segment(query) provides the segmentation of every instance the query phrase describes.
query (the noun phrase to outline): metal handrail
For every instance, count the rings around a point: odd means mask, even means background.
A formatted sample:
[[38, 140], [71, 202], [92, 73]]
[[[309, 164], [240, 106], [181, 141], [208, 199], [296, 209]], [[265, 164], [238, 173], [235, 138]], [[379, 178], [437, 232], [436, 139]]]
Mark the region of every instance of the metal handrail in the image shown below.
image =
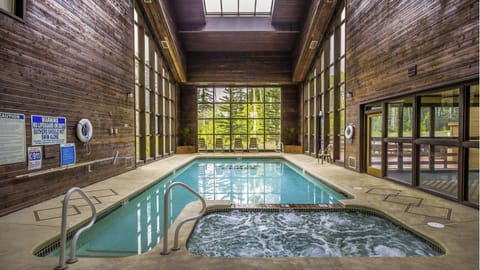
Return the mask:
[[[77, 262], [78, 260], [75, 255], [76, 243], [81, 233], [93, 226], [96, 219], [96, 210], [94, 205], [90, 199], [85, 193], [84, 191], [77, 187], [73, 187], [66, 193], [63, 201], [62, 214], [61, 235], [60, 250], [59, 265], [54, 270], [62, 270], [67, 268], [67, 267], [66, 263], [70, 264]], [[90, 206], [92, 210], [92, 214], [90, 222], [85, 226], [79, 229], [75, 234], [72, 239], [71, 243], [70, 256], [69, 260], [65, 263], [65, 249], [67, 238], [67, 217], [68, 203], [73, 192], [78, 192], [87, 202]]]
[[198, 215], [184, 219], [178, 224], [175, 231], [174, 244], [173, 250], [175, 251], [180, 249], [178, 246], [178, 237], [181, 226], [185, 223], [189, 221], [195, 220], [203, 216], [206, 210], [206, 203], [203, 197], [187, 185], [181, 182], [174, 182], [167, 187], [165, 191], [164, 198], [163, 234], [163, 250], [160, 255], [169, 255], [168, 246], [168, 203], [169, 193], [171, 189], [175, 186], [181, 186], [185, 188], [199, 198], [202, 204], [202, 208]]

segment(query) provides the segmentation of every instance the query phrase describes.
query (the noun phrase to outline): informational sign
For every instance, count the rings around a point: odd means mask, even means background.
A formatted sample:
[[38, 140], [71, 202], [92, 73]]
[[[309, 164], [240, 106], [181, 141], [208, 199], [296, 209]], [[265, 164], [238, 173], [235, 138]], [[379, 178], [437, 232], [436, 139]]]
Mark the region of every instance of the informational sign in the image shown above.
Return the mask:
[[62, 117], [38, 116], [32, 115], [31, 119], [32, 133], [32, 145], [43, 145], [62, 144], [66, 144], [66, 118]]
[[25, 114], [7, 113], [0, 112], [0, 165], [7, 164], [22, 162], [26, 162], [26, 142], [25, 119]]
[[28, 147], [28, 170], [30, 170], [41, 169], [42, 165], [42, 147], [36, 146], [34, 147]]
[[70, 165], [75, 164], [76, 160], [75, 144], [71, 143], [67, 143], [69, 144], [61, 144], [60, 147], [60, 166], [66, 166]]

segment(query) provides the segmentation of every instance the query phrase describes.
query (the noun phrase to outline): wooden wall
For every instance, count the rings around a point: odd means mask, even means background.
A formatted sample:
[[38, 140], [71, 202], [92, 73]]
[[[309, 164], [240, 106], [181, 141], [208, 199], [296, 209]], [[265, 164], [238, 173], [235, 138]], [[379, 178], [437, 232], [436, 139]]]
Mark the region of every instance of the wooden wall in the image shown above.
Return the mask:
[[[291, 86], [286, 86], [282, 87], [282, 113], [281, 117], [282, 125], [282, 136], [281, 141], [285, 144], [295, 144], [300, 143], [301, 121], [299, 121], [299, 115], [301, 115], [299, 112], [299, 95], [300, 91], [298, 86], [293, 85]], [[287, 134], [286, 129], [292, 127], [297, 128], [298, 135], [297, 142], [291, 141], [287, 138]]]
[[[134, 99], [127, 97], [127, 93], [133, 92], [134, 77], [133, 68], [133, 8], [130, 1], [103, 1], [85, 0], [81, 1], [48, 0], [44, 1], [27, 1], [25, 21], [20, 21], [0, 13], [0, 112], [22, 113], [26, 115], [26, 145], [31, 146], [31, 115], [59, 116], [67, 118], [67, 143], [75, 143], [78, 163], [113, 157], [117, 150], [120, 157], [132, 157], [133, 164], [128, 165], [134, 167], [135, 154], [134, 127]], [[44, 200], [66, 192], [68, 188], [75, 186], [82, 187], [128, 170], [125, 161], [121, 159], [114, 166], [112, 161], [92, 164], [90, 173], [86, 166], [48, 173], [33, 177], [16, 177], [28, 173], [26, 162], [0, 166], [0, 215]], [[77, 121], [83, 118], [89, 118], [93, 125], [93, 137], [90, 144], [91, 151], [89, 155], [82, 143], [75, 137], [75, 128]], [[59, 167], [59, 146], [46, 146], [42, 149], [52, 153], [51, 158], [43, 159], [42, 170]], [[109, 131], [111, 127], [118, 129], [118, 134], [110, 136]]]
[[[192, 129], [192, 134], [188, 140], [187, 138], [187, 145], [197, 145], [197, 100], [196, 87], [192, 86], [183, 86], [179, 88], [179, 99], [180, 101], [178, 105], [177, 115], [178, 123], [177, 127], [179, 128], [188, 127]], [[179, 134], [178, 129], [176, 134]], [[178, 140], [177, 143], [178, 146]]]
[[187, 63], [187, 79], [189, 83], [216, 83], [220, 82], [227, 83], [232, 83], [239, 82], [247, 84], [263, 84], [267, 83], [286, 84], [291, 84], [292, 68], [292, 63], [290, 54], [286, 53], [264, 52], [257, 53], [239, 52], [229, 52], [225, 53], [219, 52], [199, 52], [188, 54]]
[[[346, 115], [346, 123], [353, 123], [359, 131], [361, 122], [360, 105], [370, 101], [414, 92], [452, 82], [478, 78], [479, 68], [479, 2], [475, 0], [441, 1], [420, 0], [416, 1], [347, 1], [346, 87], [347, 91], [353, 92], [353, 98], [347, 98]], [[356, 157], [358, 170], [360, 157], [360, 137], [357, 132], [352, 144], [346, 144], [346, 161], [350, 155]], [[413, 65], [417, 65], [417, 75], [409, 78], [406, 70]]]

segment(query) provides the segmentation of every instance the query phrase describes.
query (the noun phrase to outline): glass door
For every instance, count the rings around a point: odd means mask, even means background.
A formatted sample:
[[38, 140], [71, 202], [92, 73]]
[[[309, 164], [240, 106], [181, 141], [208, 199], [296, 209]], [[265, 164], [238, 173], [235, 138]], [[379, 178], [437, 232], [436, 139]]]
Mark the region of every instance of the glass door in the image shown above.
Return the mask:
[[382, 113], [376, 113], [367, 115], [367, 147], [366, 151], [367, 155], [367, 173], [371, 174], [378, 177], [382, 177], [382, 170], [381, 172], [382, 164]]

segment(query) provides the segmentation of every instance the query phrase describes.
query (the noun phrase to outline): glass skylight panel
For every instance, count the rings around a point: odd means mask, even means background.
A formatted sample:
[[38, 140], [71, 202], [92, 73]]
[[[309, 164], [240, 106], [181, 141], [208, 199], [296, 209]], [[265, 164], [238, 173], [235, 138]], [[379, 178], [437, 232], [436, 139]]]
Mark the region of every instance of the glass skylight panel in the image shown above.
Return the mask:
[[205, 0], [205, 4], [206, 12], [207, 14], [214, 13], [221, 13], [221, 0]]
[[256, 3], [256, 13], [271, 13], [272, 9], [272, 0], [257, 0]]
[[205, 12], [206, 15], [225, 15], [229, 16], [234, 15], [248, 15], [252, 16], [259, 15], [271, 15], [273, 6], [273, 0], [204, 0]]
[[249, 14], [253, 14], [255, 10], [255, 0], [239, 0], [239, 11], [240, 13]]
[[236, 0], [222, 0], [222, 13], [232, 13], [237, 14], [238, 12], [238, 1]]

